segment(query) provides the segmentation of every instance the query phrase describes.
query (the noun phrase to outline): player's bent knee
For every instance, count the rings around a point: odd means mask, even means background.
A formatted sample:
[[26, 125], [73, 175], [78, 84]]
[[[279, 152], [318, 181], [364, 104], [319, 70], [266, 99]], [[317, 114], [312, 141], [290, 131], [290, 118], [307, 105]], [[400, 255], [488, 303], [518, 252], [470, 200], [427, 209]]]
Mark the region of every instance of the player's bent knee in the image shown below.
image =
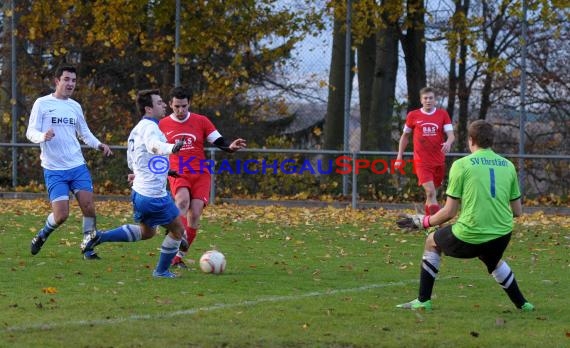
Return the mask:
[[56, 224], [59, 225], [63, 224], [68, 218], [69, 216], [69, 211], [67, 210], [55, 210], [53, 213], [53, 217], [55, 221]]
[[437, 246], [435, 242], [434, 236], [434, 232], [432, 232], [426, 237], [425, 246], [425, 250], [428, 250], [433, 251], [437, 250]]
[[157, 229], [145, 225], [141, 225], [141, 240], [145, 240], [153, 238], [156, 233], [157, 233]]
[[68, 214], [66, 215], [54, 215], [54, 219], [57, 225], [60, 225], [64, 223], [67, 219], [69, 215]]
[[180, 230], [169, 231], [169, 235], [174, 239], [177, 240], [181, 240], [183, 239], [184, 229]]

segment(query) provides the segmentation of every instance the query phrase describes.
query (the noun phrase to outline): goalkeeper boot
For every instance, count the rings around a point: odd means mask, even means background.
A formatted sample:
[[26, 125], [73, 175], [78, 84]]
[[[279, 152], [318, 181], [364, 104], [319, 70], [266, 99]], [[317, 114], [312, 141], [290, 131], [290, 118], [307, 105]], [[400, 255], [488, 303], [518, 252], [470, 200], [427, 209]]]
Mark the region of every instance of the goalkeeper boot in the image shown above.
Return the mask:
[[528, 302], [525, 302], [520, 308], [521, 311], [524, 312], [531, 312], [535, 310], [535, 306]]
[[417, 299], [414, 300], [406, 303], [400, 304], [395, 307], [405, 309], [418, 310], [431, 311], [432, 309], [432, 305], [431, 300], [428, 300], [424, 302], [422, 302]]

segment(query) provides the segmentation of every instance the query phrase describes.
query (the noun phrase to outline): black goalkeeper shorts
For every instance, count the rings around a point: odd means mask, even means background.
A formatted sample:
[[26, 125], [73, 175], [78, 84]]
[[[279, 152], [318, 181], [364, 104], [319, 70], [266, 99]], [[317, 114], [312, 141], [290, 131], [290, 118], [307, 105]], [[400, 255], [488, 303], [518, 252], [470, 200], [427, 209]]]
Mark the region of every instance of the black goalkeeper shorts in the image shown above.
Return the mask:
[[501, 259], [510, 241], [511, 236], [511, 232], [503, 236], [487, 242], [479, 244], [474, 244], [465, 242], [457, 238], [452, 232], [452, 226], [449, 225], [437, 230], [434, 234], [434, 240], [438, 248], [446, 255], [451, 257], [467, 259], [478, 257], [486, 266], [489, 274], [493, 272], [496, 266]]

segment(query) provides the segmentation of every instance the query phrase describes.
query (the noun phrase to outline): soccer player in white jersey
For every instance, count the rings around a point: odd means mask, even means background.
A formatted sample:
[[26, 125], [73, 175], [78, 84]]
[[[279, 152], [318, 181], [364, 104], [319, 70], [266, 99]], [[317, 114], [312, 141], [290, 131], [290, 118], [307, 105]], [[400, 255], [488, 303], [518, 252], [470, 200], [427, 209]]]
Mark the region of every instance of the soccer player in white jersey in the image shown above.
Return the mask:
[[141, 90], [137, 96], [137, 106], [143, 117], [130, 133], [128, 140], [127, 160], [129, 168], [134, 172], [129, 175], [129, 180], [132, 184], [132, 200], [134, 211], [134, 219], [139, 225], [129, 224], [104, 232], [95, 230], [82, 244], [82, 249], [87, 251], [102, 243], [109, 242], [134, 242], [151, 238], [155, 235], [157, 226], [163, 226], [169, 231], [162, 244], [160, 256], [156, 268], [153, 272], [153, 277], [164, 278], [176, 278], [175, 274], [169, 271], [169, 267], [179, 248], [182, 236], [185, 231], [179, 215], [179, 211], [173, 200], [166, 190], [166, 185], [169, 165], [167, 155], [179, 152], [184, 143], [184, 138], [173, 144], [166, 143], [166, 139], [157, 124], [165, 115], [166, 105], [160, 96], [158, 90]]
[[[101, 150], [105, 156], [111, 156], [112, 152], [108, 145], [100, 142], [92, 133], [87, 124], [80, 104], [71, 98], [76, 86], [77, 75], [75, 67], [66, 65], [57, 69], [55, 76], [55, 92], [37, 99], [33, 105], [26, 134], [26, 136], [31, 142], [40, 144], [41, 153], [40, 158], [44, 173], [45, 182], [53, 211], [48, 215], [45, 225], [31, 241], [31, 252], [33, 256], [40, 252], [43, 245], [54, 230], [66, 221], [69, 215], [69, 191], [73, 192], [81, 209], [83, 216], [83, 231], [84, 237], [96, 229], [96, 216], [93, 198], [93, 186], [91, 177], [82, 153], [78, 137], [91, 148]], [[84, 253], [84, 259], [96, 259], [100, 258], [92, 249]]]

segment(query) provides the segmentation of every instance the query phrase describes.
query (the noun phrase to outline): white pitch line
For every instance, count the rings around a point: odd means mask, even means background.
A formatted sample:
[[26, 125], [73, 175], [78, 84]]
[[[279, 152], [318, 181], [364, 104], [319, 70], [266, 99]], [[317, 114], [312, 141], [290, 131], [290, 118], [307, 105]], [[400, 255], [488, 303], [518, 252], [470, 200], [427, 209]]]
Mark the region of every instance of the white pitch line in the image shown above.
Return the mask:
[[56, 323], [42, 323], [19, 326], [5, 327], [0, 330], [3, 332], [17, 332], [37, 330], [51, 330], [61, 328], [89, 326], [110, 325], [126, 322], [142, 320], [151, 320], [163, 318], [168, 318], [186, 315], [193, 315], [200, 312], [207, 312], [224, 309], [239, 307], [248, 307], [263, 303], [281, 302], [298, 300], [305, 298], [325, 296], [333, 295], [352, 292], [359, 292], [368, 290], [393, 286], [400, 286], [419, 281], [417, 280], [407, 280], [409, 281], [393, 282], [378, 284], [373, 284], [355, 288], [339, 289], [321, 292], [316, 291], [294, 296], [275, 296], [227, 304], [215, 304], [211, 306], [192, 309], [174, 311], [166, 313], [134, 315], [122, 318], [91, 320], [81, 320]]

